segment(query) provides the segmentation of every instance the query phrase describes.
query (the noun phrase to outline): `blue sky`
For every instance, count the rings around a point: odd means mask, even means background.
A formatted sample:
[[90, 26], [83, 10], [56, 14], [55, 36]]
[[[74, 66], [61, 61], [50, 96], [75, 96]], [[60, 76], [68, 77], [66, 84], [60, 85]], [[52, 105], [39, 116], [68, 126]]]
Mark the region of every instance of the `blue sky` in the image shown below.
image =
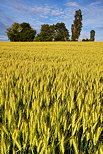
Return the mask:
[[96, 41], [103, 41], [103, 0], [74, 0], [76, 1], [68, 0], [0, 0], [0, 41], [7, 41], [8, 39], [5, 33], [7, 27], [8, 28], [9, 27], [15, 22], [21, 23], [24, 22], [30, 23], [31, 26], [39, 32], [40, 32], [40, 28], [42, 24], [54, 24], [58, 22], [64, 22], [71, 35], [71, 24], [73, 23], [75, 11], [79, 9], [83, 10], [82, 11], [83, 19], [82, 24], [83, 22], [83, 26], [82, 31], [80, 36], [80, 40], [83, 38], [89, 38], [90, 36], [90, 30], [92, 30], [92, 29], [96, 31]]

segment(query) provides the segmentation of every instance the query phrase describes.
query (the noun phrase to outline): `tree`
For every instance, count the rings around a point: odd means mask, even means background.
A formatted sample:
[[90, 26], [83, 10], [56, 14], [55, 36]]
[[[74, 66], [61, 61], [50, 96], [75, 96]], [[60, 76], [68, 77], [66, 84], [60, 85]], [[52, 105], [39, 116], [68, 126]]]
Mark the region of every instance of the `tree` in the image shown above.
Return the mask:
[[29, 23], [21, 23], [21, 27], [22, 29], [20, 33], [20, 41], [33, 41], [36, 34], [36, 30], [33, 30], [30, 25]]
[[41, 32], [36, 36], [35, 41], [52, 41], [53, 39], [53, 25], [46, 24], [42, 24], [44, 25], [41, 25]]
[[87, 37], [86, 39], [82, 39], [82, 41], [90, 41]]
[[67, 29], [66, 28], [65, 24], [63, 23], [57, 23], [55, 26], [54, 24], [52, 25], [45, 24], [41, 26], [41, 32], [35, 37], [34, 41], [65, 41], [69, 40], [69, 33]]
[[13, 26], [6, 29], [8, 31], [6, 32], [9, 40], [12, 41], [19, 41], [20, 37], [20, 33], [19, 32], [21, 31], [21, 27], [19, 23], [15, 23], [12, 25]]
[[45, 24], [41, 26], [41, 33], [44, 41], [52, 41], [53, 37], [53, 26], [48, 24]]
[[37, 33], [37, 35], [34, 39], [34, 41], [44, 41], [42, 36], [40, 32], [38, 35]]
[[5, 30], [8, 30], [6, 32], [9, 40], [12, 41], [33, 41], [36, 33], [36, 30], [33, 30], [30, 25], [29, 23], [24, 23], [18, 24], [20, 23], [13, 23], [15, 24], [11, 24], [13, 25]]
[[54, 40], [57, 41], [68, 41], [69, 39], [69, 32], [66, 27], [64, 23], [56, 23], [58, 24], [54, 25]]
[[90, 41], [94, 41], [95, 39], [95, 32], [96, 31], [92, 30], [90, 32]]
[[75, 14], [74, 19], [75, 17], [74, 21], [74, 25], [73, 23], [71, 29], [72, 33], [72, 38], [71, 36], [72, 41], [77, 41], [79, 38], [82, 28], [82, 13], [80, 9], [76, 11]]

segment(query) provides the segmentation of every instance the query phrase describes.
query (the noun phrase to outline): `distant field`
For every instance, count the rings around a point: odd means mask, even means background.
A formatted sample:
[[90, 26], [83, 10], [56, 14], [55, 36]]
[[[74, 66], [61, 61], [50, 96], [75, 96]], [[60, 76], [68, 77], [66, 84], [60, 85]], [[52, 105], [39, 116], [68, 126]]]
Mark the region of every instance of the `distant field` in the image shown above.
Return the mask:
[[22, 43], [0, 42], [0, 101], [1, 123], [1, 154], [72, 154], [103, 154], [103, 84], [103, 43], [97, 42], [51, 42], [35, 43], [37, 42]]

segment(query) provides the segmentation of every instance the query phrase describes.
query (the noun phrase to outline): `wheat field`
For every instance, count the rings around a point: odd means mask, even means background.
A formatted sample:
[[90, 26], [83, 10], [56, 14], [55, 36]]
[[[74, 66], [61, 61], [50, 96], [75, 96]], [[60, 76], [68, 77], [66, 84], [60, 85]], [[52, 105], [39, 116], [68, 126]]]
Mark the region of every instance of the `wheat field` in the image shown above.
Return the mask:
[[0, 42], [0, 103], [1, 135], [1, 154], [103, 154], [103, 42], [39, 42], [15, 42]]

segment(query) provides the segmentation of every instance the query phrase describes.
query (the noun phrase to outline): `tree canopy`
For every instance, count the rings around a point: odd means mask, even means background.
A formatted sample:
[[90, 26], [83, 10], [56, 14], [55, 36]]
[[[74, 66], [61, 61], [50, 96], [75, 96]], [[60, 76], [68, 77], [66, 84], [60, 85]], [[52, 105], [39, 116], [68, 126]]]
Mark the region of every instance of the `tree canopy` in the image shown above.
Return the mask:
[[55, 24], [56, 25], [52, 24], [54, 25], [44, 24], [41, 26], [41, 30], [39, 34], [35, 37], [35, 41], [68, 41], [69, 39], [69, 33], [64, 23], [59, 23]]
[[18, 23], [13, 23], [15, 24], [11, 24], [13, 25], [5, 30], [8, 30], [6, 32], [9, 40], [12, 41], [33, 41], [36, 34], [36, 30], [32, 29], [29, 23], [20, 23], [22, 24]]
[[[9, 40], [12, 41], [70, 41], [70, 37], [68, 29], [67, 29], [65, 24], [63, 22], [54, 24], [53, 25], [45, 24], [41, 25], [40, 34], [39, 32], [36, 36], [36, 30], [32, 28], [31, 27], [29, 23], [25, 23], [26, 22], [22, 23], [13, 23], [12, 26], [6, 29], [7, 30], [6, 32]], [[79, 10], [75, 11], [74, 20], [72, 25], [71, 26], [71, 30], [72, 34], [71, 37], [71, 41], [78, 41], [82, 28], [82, 12], [79, 8]], [[95, 39], [95, 32], [96, 31], [92, 30], [90, 32], [90, 39], [84, 39], [83, 37], [82, 41], [94, 41]]]
[[35, 41], [52, 41], [53, 37], [53, 26], [52, 26], [48, 24], [45, 24], [41, 25], [41, 32], [36, 36]]
[[69, 37], [69, 32], [66, 27], [64, 23], [56, 23], [58, 24], [54, 25], [54, 40], [57, 41], [68, 41], [70, 36]]

